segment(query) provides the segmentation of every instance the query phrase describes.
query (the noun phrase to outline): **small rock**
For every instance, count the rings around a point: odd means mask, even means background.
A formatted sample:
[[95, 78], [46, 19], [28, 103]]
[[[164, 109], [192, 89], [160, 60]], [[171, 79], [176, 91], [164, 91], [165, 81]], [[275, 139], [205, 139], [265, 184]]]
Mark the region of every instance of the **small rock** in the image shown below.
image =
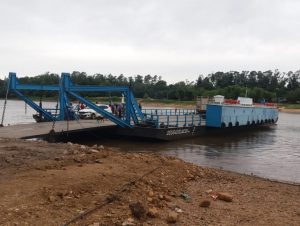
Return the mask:
[[91, 153], [99, 153], [99, 151], [95, 149], [91, 149], [91, 151], [90, 149]]
[[166, 203], [166, 204], [168, 208], [173, 210], [174, 209], [179, 206], [175, 205], [177, 204], [171, 203]]
[[132, 218], [128, 218], [127, 221], [133, 223], [134, 221], [134, 219]]
[[77, 158], [73, 158], [74, 162], [79, 163], [81, 162], [81, 159]]
[[232, 202], [233, 198], [234, 197], [230, 194], [225, 192], [220, 192], [217, 194], [217, 198], [224, 201], [228, 202]]
[[55, 157], [54, 160], [56, 161], [60, 161], [62, 159], [59, 157]]
[[67, 142], [67, 146], [68, 145], [72, 146], [74, 144], [71, 142]]
[[65, 194], [62, 192], [60, 191], [56, 193], [57, 196], [61, 198], [63, 198]]
[[159, 196], [158, 196], [160, 200], [163, 200], [164, 198], [164, 196], [160, 194]]
[[106, 198], [106, 200], [110, 203], [116, 200], [117, 198], [118, 197], [112, 194], [109, 194]]
[[171, 197], [170, 197], [166, 195], [164, 195], [164, 200], [168, 202], [172, 201], [171, 200]]
[[173, 211], [169, 211], [168, 215], [166, 220], [167, 220], [168, 223], [176, 223], [178, 219], [178, 214], [177, 213]]
[[211, 192], [214, 190], [211, 189], [209, 189], [204, 192], [207, 194], [213, 193]]
[[95, 162], [95, 163], [99, 163], [99, 164], [103, 163], [100, 159], [96, 159]]
[[98, 147], [96, 144], [91, 147], [93, 149], [97, 149]]
[[132, 213], [132, 215], [138, 219], [144, 218], [147, 212], [145, 207], [144, 206], [141, 202], [136, 202], [138, 203], [133, 203], [129, 204], [129, 207]]
[[100, 226], [100, 223], [98, 222], [93, 222], [95, 223], [88, 225], [91, 226]]
[[147, 201], [150, 202], [154, 201], [153, 200], [151, 197], [147, 197]]
[[123, 225], [121, 226], [131, 226], [135, 225], [134, 220], [135, 219], [129, 218], [121, 224]]
[[147, 216], [148, 214], [148, 216], [153, 218], [158, 217], [159, 213], [158, 215], [158, 211], [154, 206], [153, 208], [149, 208], [148, 212]]
[[99, 149], [103, 150], [104, 148], [104, 146], [103, 145], [99, 145], [98, 148]]
[[154, 196], [154, 192], [153, 191], [149, 191], [148, 196], [153, 197]]
[[195, 180], [195, 176], [191, 174], [188, 174], [187, 177], [187, 179], [191, 180]]
[[178, 195], [174, 192], [172, 191], [168, 193], [170, 194], [169, 195], [173, 197], [176, 197]]
[[49, 201], [51, 202], [55, 202], [56, 201], [56, 197], [52, 195], [51, 194], [48, 198]]
[[156, 197], [152, 198], [152, 199], [151, 203], [155, 205], [156, 205], [161, 201], [157, 198]]
[[208, 200], [204, 200], [200, 203], [200, 207], [202, 207], [206, 208], [210, 206], [211, 202]]
[[92, 154], [92, 153], [91, 149], [87, 149], [89, 150], [86, 150], [87, 155], [88, 154]]

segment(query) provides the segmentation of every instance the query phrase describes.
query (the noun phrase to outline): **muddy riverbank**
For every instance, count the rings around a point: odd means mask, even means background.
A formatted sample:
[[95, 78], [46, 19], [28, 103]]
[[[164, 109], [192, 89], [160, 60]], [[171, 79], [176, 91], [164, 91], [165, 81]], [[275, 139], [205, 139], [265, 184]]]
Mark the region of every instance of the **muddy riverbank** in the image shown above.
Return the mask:
[[235, 173], [201, 167], [175, 158], [161, 155], [140, 153], [126, 153], [101, 145], [90, 147], [74, 144], [51, 144], [41, 141], [32, 141], [0, 139], [0, 225], [64, 225], [70, 221], [70, 225], [167, 225], [174, 221], [178, 225], [297, 225], [300, 221], [300, 185], [290, 185]]

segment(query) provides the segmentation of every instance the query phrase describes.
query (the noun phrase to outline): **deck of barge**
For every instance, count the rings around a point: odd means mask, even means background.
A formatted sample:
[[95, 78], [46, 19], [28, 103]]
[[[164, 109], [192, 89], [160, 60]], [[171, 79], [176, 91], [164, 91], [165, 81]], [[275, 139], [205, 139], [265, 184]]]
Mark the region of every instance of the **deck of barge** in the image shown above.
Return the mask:
[[[42, 137], [47, 135], [52, 128], [53, 122], [43, 122], [41, 123], [37, 123], [23, 124], [13, 125], [2, 127], [0, 127], [0, 138], [20, 138], [22, 139], [27, 138]], [[70, 133], [75, 132], [81, 132], [87, 130], [102, 128], [110, 128], [116, 126], [113, 122], [107, 120], [103, 121], [91, 120], [81, 120], [77, 121], [59, 121], [55, 122], [55, 129], [54, 127], [55, 132], [66, 132]]]

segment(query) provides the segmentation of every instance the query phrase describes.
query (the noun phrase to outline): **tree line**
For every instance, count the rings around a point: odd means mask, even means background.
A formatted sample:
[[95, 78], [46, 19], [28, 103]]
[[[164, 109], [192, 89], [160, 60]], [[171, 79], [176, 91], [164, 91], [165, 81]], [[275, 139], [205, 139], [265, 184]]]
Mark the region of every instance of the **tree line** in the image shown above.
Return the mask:
[[[123, 75], [115, 76], [111, 74], [107, 75], [100, 74], [88, 75], [87, 73], [75, 71], [71, 74], [71, 79], [74, 84], [83, 85], [130, 86], [137, 98], [167, 99], [184, 101], [187, 100], [194, 100], [196, 96], [205, 96], [224, 95], [226, 98], [235, 99], [239, 96], [245, 96], [252, 97], [257, 102], [263, 100], [277, 102], [299, 103], [300, 99], [300, 70], [293, 72], [283, 72], [269, 70], [267, 71], [241, 71], [217, 72], [206, 75], [208, 76], [199, 75], [195, 81], [190, 81], [186, 80], [171, 84], [169, 84], [159, 76], [155, 75], [153, 76], [149, 75], [143, 76], [139, 75], [127, 77]], [[52, 73], [45, 73], [40, 75], [31, 77], [24, 77], [18, 78], [19, 83], [34, 84], [42, 84], [53, 85], [59, 83], [59, 75]], [[36, 96], [53, 97], [58, 94], [47, 90], [42, 92], [36, 91], [25, 91], [25, 95]], [[0, 80], [0, 98], [5, 97], [7, 79]], [[84, 93], [92, 97], [99, 96], [99, 93]], [[113, 93], [105, 93], [100, 96], [113, 96]]]

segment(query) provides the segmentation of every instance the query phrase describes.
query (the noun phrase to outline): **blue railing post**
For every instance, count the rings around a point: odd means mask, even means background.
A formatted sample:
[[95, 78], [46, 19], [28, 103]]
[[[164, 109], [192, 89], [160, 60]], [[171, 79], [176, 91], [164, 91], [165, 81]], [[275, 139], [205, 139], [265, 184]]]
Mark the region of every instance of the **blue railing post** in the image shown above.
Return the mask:
[[169, 127], [169, 114], [167, 117], [167, 127]]
[[[201, 114], [199, 114], [199, 124], [197, 125], [201, 126]], [[194, 115], [194, 114], [193, 113], [193, 115]]]
[[13, 90], [16, 89], [17, 80], [16, 79], [16, 73], [12, 72], [10, 72], [9, 75], [9, 80], [8, 78], [9, 84], [8, 83], [9, 87], [9, 90]]
[[194, 126], [194, 115], [192, 115], [192, 126]]
[[126, 123], [129, 124], [130, 124], [131, 117], [130, 116], [130, 96], [129, 91], [128, 89], [125, 93], [126, 105], [125, 110], [126, 114], [125, 112], [126, 116]]

